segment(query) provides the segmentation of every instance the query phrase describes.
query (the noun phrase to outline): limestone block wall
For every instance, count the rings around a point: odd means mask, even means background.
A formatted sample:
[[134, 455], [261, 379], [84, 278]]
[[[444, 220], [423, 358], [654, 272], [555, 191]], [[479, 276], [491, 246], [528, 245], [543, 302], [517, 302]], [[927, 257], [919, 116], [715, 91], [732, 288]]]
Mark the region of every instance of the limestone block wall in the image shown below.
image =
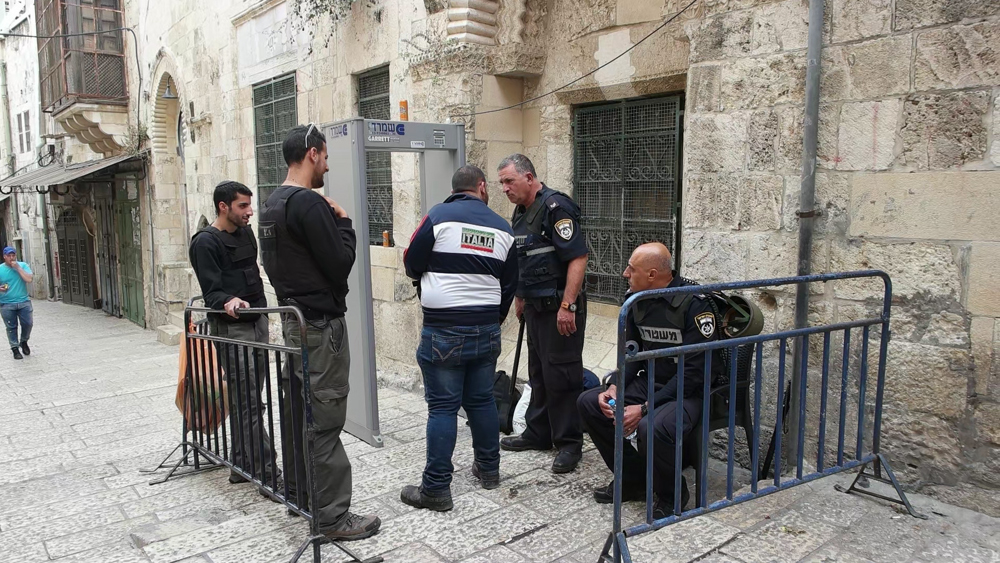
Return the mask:
[[[993, 3], [920, 1], [872, 2], [833, 0], [826, 3], [816, 199], [820, 212], [812, 258], [814, 272], [880, 268], [894, 278], [893, 334], [888, 357], [884, 446], [907, 485], [995, 514], [1000, 510], [996, 467], [1000, 466], [995, 355], [998, 343], [995, 271], [999, 259], [996, 230], [988, 227], [1000, 211], [994, 188], [1000, 181], [997, 134], [998, 52], [1000, 48], [1000, 7]], [[794, 274], [796, 265], [807, 11], [806, 2], [792, 1], [719, 2], [705, 5], [703, 17], [687, 25], [691, 43], [685, 139], [683, 238], [685, 275], [706, 281], [763, 278]], [[843, 283], [812, 288], [811, 318], [815, 321], [844, 320], [872, 314], [880, 292], [876, 284]], [[792, 295], [774, 291], [760, 298], [778, 328], [791, 326]]]

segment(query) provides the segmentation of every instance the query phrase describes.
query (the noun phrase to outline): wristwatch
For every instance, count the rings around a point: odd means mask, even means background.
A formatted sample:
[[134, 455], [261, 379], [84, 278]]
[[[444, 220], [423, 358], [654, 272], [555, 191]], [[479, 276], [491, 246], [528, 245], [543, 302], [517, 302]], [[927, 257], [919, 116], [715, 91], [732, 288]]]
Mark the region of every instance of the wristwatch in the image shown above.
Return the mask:
[[647, 416], [648, 412], [648, 405], [647, 403], [643, 403], [642, 405], [641, 403], [640, 409], [641, 417], [643, 417]]
[[568, 303], [564, 301], [561, 304], [561, 308], [567, 310], [571, 312], [577, 312], [577, 305], [574, 303]]

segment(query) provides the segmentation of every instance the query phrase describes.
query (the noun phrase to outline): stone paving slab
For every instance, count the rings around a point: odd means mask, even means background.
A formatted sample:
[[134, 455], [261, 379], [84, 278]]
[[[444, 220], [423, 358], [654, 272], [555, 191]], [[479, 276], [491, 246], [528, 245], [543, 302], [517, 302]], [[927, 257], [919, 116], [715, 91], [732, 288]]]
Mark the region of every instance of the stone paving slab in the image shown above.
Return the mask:
[[[260, 497], [251, 484], [229, 485], [225, 471], [211, 471], [150, 486], [150, 477], [139, 470], [157, 465], [179, 440], [180, 417], [174, 405], [177, 349], [157, 344], [154, 333], [95, 311], [55, 303], [35, 302], [34, 354], [22, 362], [0, 359], [0, 563], [68, 562], [74, 563], [284, 563], [308, 536], [306, 523]], [[426, 407], [421, 394], [386, 387], [378, 392], [385, 448], [376, 449], [348, 434], [343, 437], [353, 465], [355, 511], [378, 513], [384, 522], [381, 534], [350, 546], [365, 557], [380, 555], [389, 563], [594, 563], [611, 526], [612, 506], [594, 504], [591, 489], [606, 484], [611, 476], [593, 446], [587, 446], [580, 468], [570, 475], [553, 475], [549, 469], [555, 452], [502, 452], [500, 488], [484, 491], [469, 472], [473, 459], [469, 429], [459, 425], [452, 488], [456, 509], [445, 514], [414, 510], [398, 499], [401, 486], [418, 482], [424, 459]], [[913, 494], [910, 500], [931, 519], [915, 520], [882, 503], [836, 492], [832, 485], [849, 481], [847, 475], [817, 481], [629, 539], [634, 560], [644, 563], [877, 562], [1000, 562], [1000, 523], [995, 519]], [[708, 473], [713, 500], [725, 491], [725, 464], [714, 464]], [[622, 509], [627, 522], [641, 522], [646, 515], [643, 503], [628, 503]], [[346, 561], [342, 552], [329, 545], [322, 547], [323, 561]], [[738, 471], [735, 488], [747, 488], [748, 474]]]

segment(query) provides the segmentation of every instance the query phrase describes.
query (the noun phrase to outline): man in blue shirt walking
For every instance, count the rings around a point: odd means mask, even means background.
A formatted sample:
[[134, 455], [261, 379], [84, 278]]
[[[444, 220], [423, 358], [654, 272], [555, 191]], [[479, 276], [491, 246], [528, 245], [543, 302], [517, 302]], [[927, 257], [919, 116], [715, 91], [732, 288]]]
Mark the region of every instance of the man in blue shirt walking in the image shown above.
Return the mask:
[[[0, 266], [0, 313], [5, 325], [9, 342], [15, 360], [23, 360], [22, 351], [24, 355], [30, 355], [30, 349], [28, 343], [33, 324], [32, 313], [32, 305], [28, 294], [27, 285], [32, 282], [33, 275], [28, 263], [17, 261], [15, 248], [7, 246], [3, 250], [3, 262]], [[18, 333], [18, 323], [20, 323], [20, 340]]]

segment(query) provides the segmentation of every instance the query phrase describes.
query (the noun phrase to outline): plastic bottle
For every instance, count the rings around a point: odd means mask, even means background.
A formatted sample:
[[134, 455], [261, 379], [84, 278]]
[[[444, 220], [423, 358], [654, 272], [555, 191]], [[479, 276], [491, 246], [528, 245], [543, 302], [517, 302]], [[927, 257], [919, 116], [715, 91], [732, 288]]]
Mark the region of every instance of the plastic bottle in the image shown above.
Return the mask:
[[[638, 430], [634, 430], [630, 435], [624, 438], [632, 443], [634, 447], [637, 447], [636, 443], [637, 431]], [[608, 399], [608, 405], [614, 408], [616, 404], [616, 400], [613, 398]]]

